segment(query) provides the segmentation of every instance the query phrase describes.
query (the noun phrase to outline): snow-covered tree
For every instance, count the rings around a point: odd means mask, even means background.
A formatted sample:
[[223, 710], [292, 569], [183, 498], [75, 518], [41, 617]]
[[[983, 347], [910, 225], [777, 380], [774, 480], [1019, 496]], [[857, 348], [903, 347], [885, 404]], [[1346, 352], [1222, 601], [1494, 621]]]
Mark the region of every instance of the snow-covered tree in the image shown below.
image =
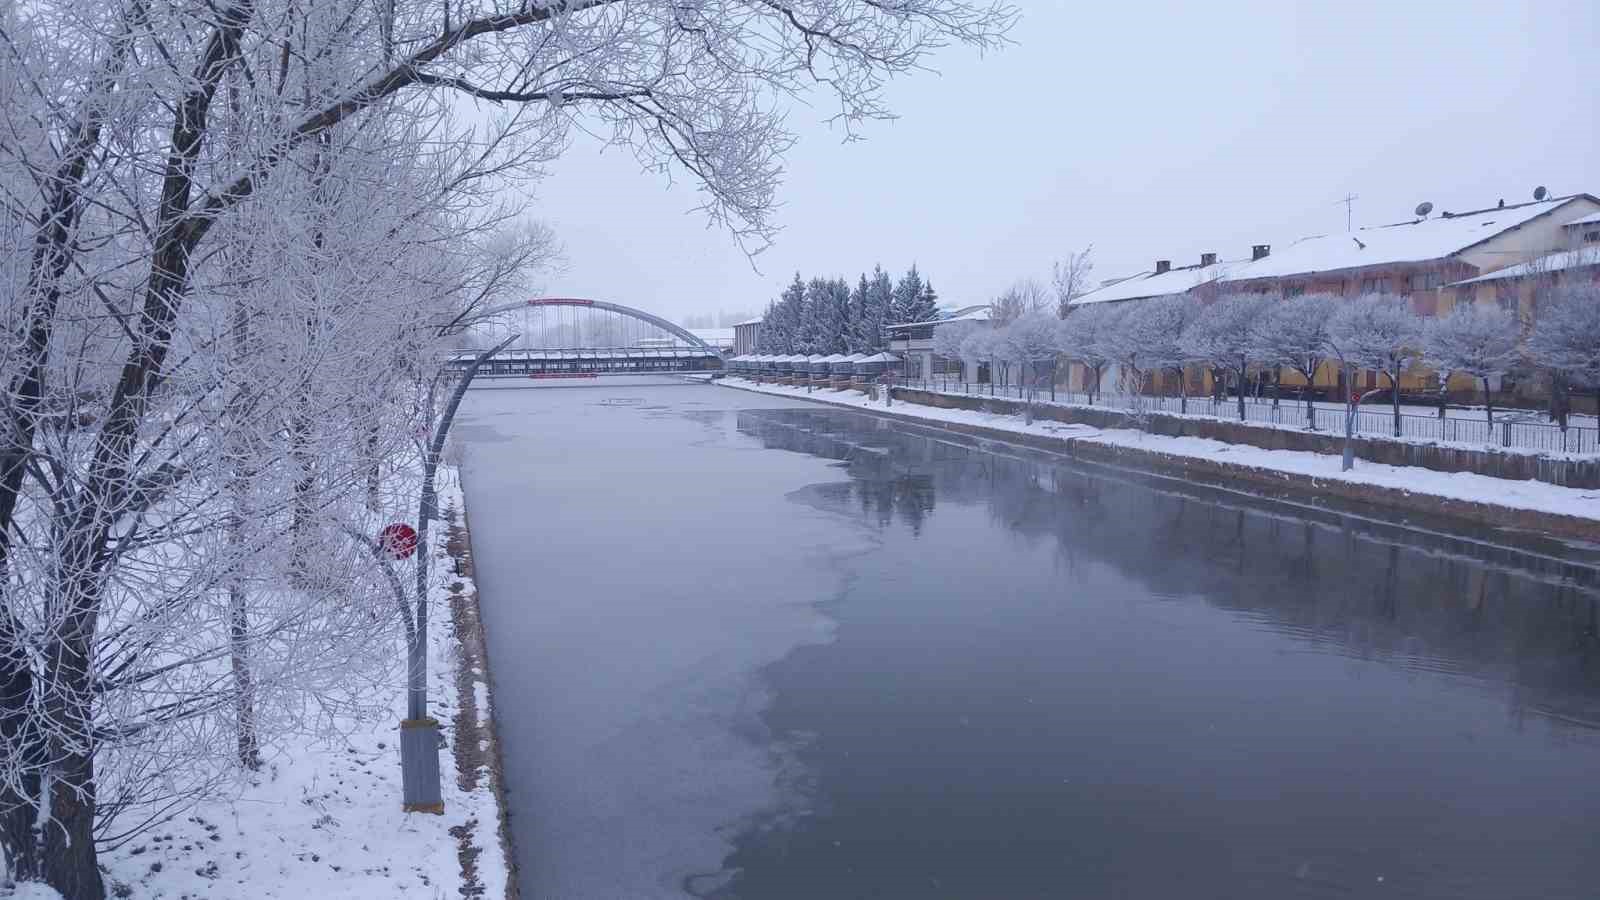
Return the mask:
[[1026, 387], [1025, 419], [1031, 423], [1033, 416], [1033, 404], [1036, 399], [1039, 386], [1043, 379], [1053, 377], [1060, 341], [1061, 321], [1051, 311], [1041, 310], [1032, 311], [1003, 326], [998, 333], [1001, 351], [1004, 358], [1018, 366], [1020, 383]]
[[926, 284], [917, 268], [914, 264], [903, 277], [894, 285], [890, 324], [931, 321], [937, 318], [937, 309], [930, 312], [924, 308], [923, 301]]
[[[829, 90], [846, 128], [890, 114], [882, 100], [888, 78], [926, 66], [926, 52], [950, 42], [994, 45], [1014, 18], [1010, 8], [943, 0], [877, 4], [814, 0], [738, 6], [659, 0], [441, 4], [407, 0], [242, 1], [50, 3], [5, 6], [2, 172], [8, 345], [1, 355], [0, 562], [6, 601], [0, 623], [0, 837], [12, 878], [47, 881], [69, 900], [103, 897], [94, 839], [108, 816], [142, 808], [123, 802], [206, 760], [207, 738], [236, 708], [226, 669], [233, 629], [228, 587], [242, 571], [255, 586], [245, 637], [296, 642], [250, 660], [259, 687], [270, 659], [287, 664], [257, 717], [316, 708], [315, 693], [368, 677], [398, 618], [373, 605], [370, 557], [331, 539], [313, 568], [273, 549], [300, 527], [325, 536], [370, 524], [362, 490], [372, 457], [394, 464], [439, 417], [440, 351], [470, 305], [463, 240], [518, 213], [519, 184], [560, 153], [580, 120], [657, 172], [684, 171], [697, 182], [703, 213], [752, 250], [769, 243], [786, 132], [783, 98]], [[376, 456], [363, 449], [369, 421], [380, 425]], [[229, 527], [248, 509], [253, 531]]]
[[1245, 418], [1245, 382], [1250, 366], [1258, 361], [1252, 335], [1254, 326], [1272, 301], [1265, 294], [1237, 293], [1222, 296], [1201, 308], [1192, 318], [1181, 337], [1182, 352], [1192, 361], [1206, 365], [1212, 370], [1214, 379], [1218, 374], [1231, 377], [1236, 388], [1238, 417], [1242, 422]]
[[947, 360], [964, 361], [963, 346], [975, 328], [988, 328], [969, 321], [958, 321], [935, 327], [932, 340], [932, 349], [935, 354]]
[[[1553, 380], [1553, 392], [1582, 388], [1600, 390], [1600, 284], [1592, 282], [1566, 282], [1558, 285], [1543, 285], [1537, 293], [1537, 313], [1525, 350], [1530, 363], [1548, 372]], [[1565, 406], [1558, 406], [1556, 420], [1566, 427]]]
[[818, 352], [827, 355], [849, 353], [852, 332], [850, 290], [847, 282], [841, 278], [827, 280], [824, 287], [822, 307], [817, 320], [822, 324]]
[[918, 307], [915, 311], [917, 315], [924, 315], [928, 317], [923, 321], [930, 321], [940, 317], [940, 312], [938, 304], [939, 296], [932, 284], [931, 280], [926, 280], [919, 298]]
[[1460, 303], [1448, 315], [1428, 320], [1423, 330], [1421, 344], [1423, 362], [1442, 372], [1441, 379], [1447, 379], [1450, 372], [1464, 374], [1481, 381], [1485, 396], [1487, 421], [1492, 427], [1494, 409], [1491, 379], [1503, 377], [1516, 369], [1520, 361], [1521, 322], [1510, 310], [1484, 304]]
[[876, 352], [884, 349], [886, 342], [885, 326], [892, 324], [894, 285], [889, 275], [879, 266], [875, 266], [872, 275], [867, 279], [862, 311], [853, 324], [856, 343], [861, 352]]
[[985, 363], [990, 364], [990, 382], [992, 394], [995, 381], [995, 363], [1000, 353], [998, 332], [993, 327], [976, 327], [969, 330], [964, 336], [958, 348], [958, 354], [962, 360], [976, 368]]
[[1163, 371], [1175, 374], [1180, 386], [1181, 410], [1187, 412], [1187, 389], [1184, 371], [1188, 358], [1182, 343], [1182, 335], [1189, 322], [1199, 311], [1199, 303], [1182, 294], [1133, 301], [1126, 304], [1126, 312], [1107, 330], [1105, 344], [1124, 382], [1122, 389], [1136, 398], [1141, 394], [1146, 374]]
[[[1403, 298], [1385, 294], [1368, 294], [1339, 305], [1327, 324], [1329, 353], [1339, 360], [1347, 375], [1347, 383], [1353, 384], [1355, 369], [1366, 369], [1380, 373], [1388, 379], [1392, 402], [1394, 437], [1402, 434], [1399, 379], [1411, 366], [1422, 347], [1422, 322]], [[1353, 407], [1379, 391], [1374, 390], [1351, 403]], [[1349, 418], [1353, 421], [1353, 408]]]
[[848, 353], [872, 352], [872, 343], [866, 339], [863, 326], [868, 317], [868, 298], [869, 284], [864, 272], [859, 278], [857, 285], [850, 291], [847, 341]]
[[1251, 340], [1254, 346], [1251, 355], [1265, 365], [1287, 368], [1299, 374], [1306, 382], [1305, 396], [1307, 427], [1315, 431], [1314, 383], [1316, 374], [1328, 356], [1328, 323], [1341, 300], [1332, 294], [1304, 294], [1271, 304], [1251, 330]]
[[995, 298], [990, 305], [992, 320], [1003, 326], [1029, 313], [1046, 308], [1049, 304], [1048, 296], [1044, 287], [1036, 279], [1026, 278], [1017, 281]]
[[1056, 296], [1058, 317], [1065, 319], [1074, 301], [1093, 289], [1092, 276], [1093, 267], [1092, 254], [1093, 248], [1092, 244], [1078, 251], [1068, 253], [1065, 259], [1053, 263], [1052, 281]]
[[1112, 362], [1115, 348], [1111, 342], [1117, 322], [1124, 313], [1124, 304], [1095, 303], [1075, 305], [1057, 332], [1058, 340], [1057, 348], [1061, 354], [1085, 367], [1091, 377], [1085, 387], [1091, 406], [1100, 392], [1102, 376], [1106, 367]]
[[781, 355], [799, 353], [805, 323], [807, 286], [797, 271], [790, 283], [770, 307], [763, 321], [762, 336], [764, 352]]

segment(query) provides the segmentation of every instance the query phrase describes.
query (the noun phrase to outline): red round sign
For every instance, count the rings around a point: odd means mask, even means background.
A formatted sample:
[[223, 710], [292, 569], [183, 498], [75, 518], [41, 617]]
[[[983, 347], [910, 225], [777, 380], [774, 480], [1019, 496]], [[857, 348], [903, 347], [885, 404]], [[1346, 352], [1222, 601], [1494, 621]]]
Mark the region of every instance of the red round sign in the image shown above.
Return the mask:
[[410, 557], [416, 549], [418, 537], [417, 533], [410, 525], [403, 523], [394, 523], [384, 527], [379, 534], [379, 543], [384, 553], [393, 559], [405, 559]]

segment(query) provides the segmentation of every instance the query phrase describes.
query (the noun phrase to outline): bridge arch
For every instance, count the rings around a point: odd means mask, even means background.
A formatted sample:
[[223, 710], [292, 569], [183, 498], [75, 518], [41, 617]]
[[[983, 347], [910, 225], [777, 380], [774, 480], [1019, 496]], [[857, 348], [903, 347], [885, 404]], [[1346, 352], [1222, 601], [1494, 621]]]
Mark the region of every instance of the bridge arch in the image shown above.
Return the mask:
[[606, 301], [580, 298], [537, 298], [495, 306], [483, 311], [478, 315], [487, 316], [533, 307], [581, 307], [616, 313], [639, 320], [684, 340], [692, 347], [705, 350], [719, 359], [723, 359], [723, 353], [689, 331], [668, 320], [636, 308]]

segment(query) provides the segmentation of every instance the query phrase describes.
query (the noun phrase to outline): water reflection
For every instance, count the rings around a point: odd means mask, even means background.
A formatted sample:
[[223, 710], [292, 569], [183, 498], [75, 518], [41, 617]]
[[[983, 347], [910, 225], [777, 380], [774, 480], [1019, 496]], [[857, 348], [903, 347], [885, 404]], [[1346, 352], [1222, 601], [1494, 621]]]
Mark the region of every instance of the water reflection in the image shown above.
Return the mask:
[[[886, 533], [882, 559], [864, 565], [852, 594], [837, 605], [841, 639], [774, 666], [774, 730], [817, 735], [803, 756], [818, 769], [815, 817], [746, 834], [730, 864], [740, 870], [725, 896], [1330, 896], [1381, 885], [1394, 896], [1586, 896], [1600, 874], [1591, 827], [1600, 810], [1583, 785], [1600, 773], [1600, 572], [1591, 549], [1496, 533], [1418, 529], [1362, 507], [1302, 508], [1105, 468], [831, 410], [739, 411], [737, 429], [765, 446], [838, 460], [848, 479], [811, 488], [795, 499], [873, 524]], [[1093, 787], [1062, 787], [1055, 763]], [[979, 709], [990, 730], [973, 737]], [[1054, 761], [1036, 772], [1036, 753]]]

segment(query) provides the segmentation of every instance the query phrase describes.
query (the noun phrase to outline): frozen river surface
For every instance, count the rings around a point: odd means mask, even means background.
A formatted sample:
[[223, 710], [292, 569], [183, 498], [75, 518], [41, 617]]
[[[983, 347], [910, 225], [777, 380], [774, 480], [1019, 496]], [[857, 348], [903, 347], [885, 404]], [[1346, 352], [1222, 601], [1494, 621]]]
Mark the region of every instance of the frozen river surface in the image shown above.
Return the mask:
[[606, 382], [588, 387], [472, 391], [457, 430], [466, 450], [465, 483], [525, 898], [543, 898], [1506, 897], [1595, 897], [1600, 885], [1600, 626], [1594, 550], [1495, 534], [1451, 534], [1361, 511], [1300, 508], [1061, 460], [840, 411], [708, 385]]

